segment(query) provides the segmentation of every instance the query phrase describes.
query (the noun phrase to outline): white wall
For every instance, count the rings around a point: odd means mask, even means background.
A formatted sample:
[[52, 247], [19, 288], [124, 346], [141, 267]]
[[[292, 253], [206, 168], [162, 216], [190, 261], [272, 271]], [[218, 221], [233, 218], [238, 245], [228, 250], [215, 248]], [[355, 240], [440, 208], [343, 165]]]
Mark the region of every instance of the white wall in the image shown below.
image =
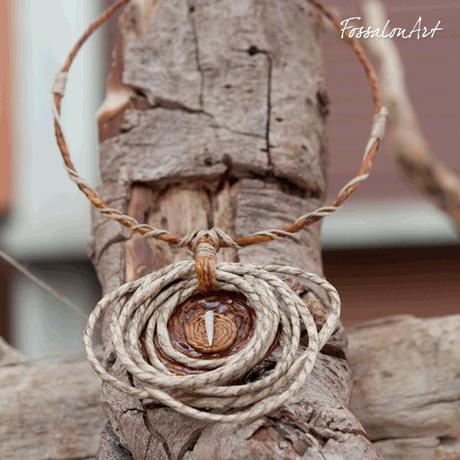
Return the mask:
[[[11, 216], [2, 231], [1, 243], [10, 253], [21, 260], [68, 260], [85, 258], [90, 225], [89, 205], [76, 187], [66, 176], [53, 134], [51, 103], [51, 90], [55, 75], [71, 47], [84, 29], [99, 14], [101, 5], [98, 0], [13, 0], [12, 4], [13, 82], [15, 86], [12, 103], [14, 110], [14, 197]], [[21, 275], [16, 274], [12, 286], [12, 333], [14, 344], [27, 355], [37, 357], [69, 350], [81, 350], [81, 340], [84, 321]], [[97, 169], [98, 159], [95, 115], [103, 92], [104, 70], [103, 34], [99, 33], [87, 43], [70, 74], [63, 109], [63, 122], [77, 168], [91, 183], [97, 183]], [[88, 312], [92, 307], [97, 294], [91, 272], [69, 264], [37, 273]]]
[[[14, 87], [13, 106], [15, 111], [14, 118], [14, 197], [11, 217], [2, 234], [2, 242], [9, 251], [20, 257], [52, 257], [84, 253], [89, 230], [89, 205], [73, 183], [67, 178], [54, 140], [51, 105], [51, 89], [55, 75], [71, 47], [89, 22], [95, 18], [100, 10], [100, 1], [93, 0], [14, 0], [13, 5], [13, 22], [12, 33], [14, 66], [12, 70]], [[102, 37], [100, 33], [87, 43], [71, 72], [63, 107], [63, 119], [66, 133], [76, 165], [83, 175], [93, 183], [97, 182], [97, 149], [95, 113], [99, 104], [103, 85], [103, 66]]]
[[421, 199], [416, 201], [404, 200], [387, 200], [373, 201], [355, 200], [351, 198], [340, 210], [323, 221], [322, 228], [323, 249], [408, 246], [458, 244], [458, 237], [456, 231], [446, 215], [428, 202]]

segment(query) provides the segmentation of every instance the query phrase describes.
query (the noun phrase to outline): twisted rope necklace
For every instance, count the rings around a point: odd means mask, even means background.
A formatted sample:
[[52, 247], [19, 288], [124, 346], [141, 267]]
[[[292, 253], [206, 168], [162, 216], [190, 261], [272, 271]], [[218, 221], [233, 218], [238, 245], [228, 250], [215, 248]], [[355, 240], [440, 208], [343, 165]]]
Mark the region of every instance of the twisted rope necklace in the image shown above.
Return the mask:
[[[130, 0], [118, 0], [90, 25], [73, 47], [56, 78], [53, 90], [53, 111], [56, 140], [69, 177], [100, 212], [143, 237], [157, 239], [178, 247], [187, 247], [193, 251], [194, 260], [175, 263], [142, 278], [125, 284], [107, 295], [99, 302], [89, 317], [84, 337], [84, 343], [89, 362], [101, 379], [119, 390], [144, 401], [156, 400], [183, 414], [204, 420], [223, 422], [241, 422], [254, 419], [270, 412], [287, 402], [302, 386], [313, 367], [318, 353], [336, 329], [340, 313], [340, 299], [335, 288], [319, 276], [289, 266], [216, 263], [216, 252], [223, 247], [237, 248], [283, 238], [299, 231], [336, 211], [368, 176], [384, 133], [386, 110], [382, 106], [377, 77], [361, 45], [351, 37], [346, 38], [364, 69], [370, 86], [374, 110], [373, 124], [358, 172], [339, 192], [329, 204], [299, 217], [284, 228], [262, 230], [251, 234], [231, 237], [219, 228], [196, 231], [186, 235], [179, 235], [141, 223], [119, 210], [109, 207], [95, 190], [77, 173], [63, 131], [60, 115], [68, 73], [76, 56], [87, 39], [122, 6]], [[122, 381], [105, 368], [93, 352], [93, 336], [102, 314], [107, 311], [110, 316], [111, 341], [118, 361], [134, 378], [132, 384]], [[280, 276], [294, 277], [315, 284], [324, 290], [328, 299], [328, 314], [322, 326], [316, 324], [308, 307]], [[276, 351], [276, 363], [272, 369], [255, 380], [236, 385], [255, 367]], [[340, 20], [318, 0], [307, 0], [315, 7], [340, 31]], [[179, 331], [182, 340], [174, 340], [170, 333], [173, 326]], [[308, 339], [306, 346], [301, 344], [301, 330], [306, 332]]]

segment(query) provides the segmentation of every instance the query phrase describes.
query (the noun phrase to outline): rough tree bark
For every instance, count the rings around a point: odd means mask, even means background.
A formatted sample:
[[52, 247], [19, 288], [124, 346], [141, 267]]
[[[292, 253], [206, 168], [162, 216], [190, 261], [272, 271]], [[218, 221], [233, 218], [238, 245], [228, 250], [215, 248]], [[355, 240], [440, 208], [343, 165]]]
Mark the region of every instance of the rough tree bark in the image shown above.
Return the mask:
[[[127, 210], [139, 220], [182, 233], [215, 225], [235, 235], [284, 225], [295, 216], [318, 206], [324, 198], [326, 153], [323, 125], [328, 103], [323, 86], [318, 20], [304, 0], [287, 2], [251, 0], [220, 1], [210, 0], [176, 0], [158, 2], [134, 2], [121, 18], [121, 38], [115, 50], [106, 99], [100, 111], [102, 192], [111, 205]], [[347, 408], [351, 386], [350, 371], [344, 354], [345, 338], [341, 328], [321, 354], [304, 390], [289, 405], [266, 417], [246, 425], [204, 424], [154, 405], [146, 409], [139, 402], [106, 386], [102, 391], [107, 423], [98, 458], [212, 459], [303, 458], [375, 458], [379, 456], [365, 436], [362, 426]], [[186, 251], [138, 238], [127, 239], [118, 225], [94, 216], [93, 258], [105, 293], [125, 282], [187, 256]], [[319, 227], [308, 229], [294, 239], [233, 251], [223, 251], [220, 257], [245, 262], [290, 264], [321, 274]], [[121, 377], [128, 379], [107, 345], [105, 356], [107, 365]], [[312, 295], [306, 286], [296, 285], [296, 289], [305, 297]], [[103, 342], [108, 345], [107, 332], [103, 331]]]
[[460, 460], [460, 372], [460, 315], [439, 318], [419, 319], [406, 315], [402, 315], [375, 320], [354, 327], [350, 333], [349, 361], [353, 371], [353, 395], [350, 408], [363, 424], [369, 437], [387, 460], [421, 460], [425, 459], [448, 460]]
[[28, 361], [19, 353], [10, 347], [0, 337], [0, 458], [4, 460], [79, 459], [94, 458], [104, 420], [99, 401], [100, 384], [89, 370], [88, 365], [81, 355], [53, 361]]
[[[460, 460], [460, 441], [454, 437], [460, 433], [460, 382], [458, 374], [460, 359], [460, 314], [441, 318], [419, 319], [409, 316], [389, 317], [355, 326], [349, 330], [350, 343], [348, 353], [354, 384], [350, 407], [362, 422], [370, 438], [386, 460]], [[105, 422], [99, 400], [100, 384], [84, 358], [59, 360], [55, 362], [29, 362], [0, 339], [0, 456], [1, 460], [32, 459], [64, 460], [73, 459], [94, 459]], [[120, 445], [112, 443], [113, 438], [109, 427], [104, 434], [105, 449], [112, 448], [112, 458], [130, 458]]]

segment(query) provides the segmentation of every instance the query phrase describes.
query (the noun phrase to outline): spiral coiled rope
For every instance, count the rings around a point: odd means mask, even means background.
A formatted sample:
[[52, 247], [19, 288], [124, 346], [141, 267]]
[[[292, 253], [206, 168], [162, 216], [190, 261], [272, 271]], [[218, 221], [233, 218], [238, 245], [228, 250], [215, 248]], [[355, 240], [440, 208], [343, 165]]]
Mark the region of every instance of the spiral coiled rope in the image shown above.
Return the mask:
[[[252, 420], [274, 410], [287, 402], [301, 388], [312, 369], [318, 353], [337, 327], [340, 310], [340, 300], [336, 289], [321, 277], [292, 267], [275, 265], [250, 265], [235, 263], [220, 263], [215, 266], [215, 277], [217, 290], [242, 294], [255, 314], [255, 322], [250, 339], [240, 351], [226, 357], [214, 359], [197, 359], [179, 351], [172, 345], [168, 328], [168, 321], [176, 308], [198, 290], [197, 270], [193, 261], [180, 261], [142, 278], [125, 284], [102, 299], [90, 315], [84, 337], [84, 343], [90, 364], [101, 379], [119, 390], [143, 400], [155, 400], [185, 415], [203, 420], [219, 422], [239, 422]], [[92, 339], [97, 324], [106, 310], [110, 315], [111, 340], [117, 359], [134, 378], [134, 385], [121, 380], [105, 369], [94, 353]], [[319, 332], [308, 307], [278, 275], [293, 276], [321, 287], [328, 296], [329, 313]], [[242, 378], [264, 359], [275, 341], [279, 333], [279, 353], [275, 367], [257, 380], [236, 385], [230, 383]], [[171, 360], [200, 372], [189, 375], [176, 375], [159, 356], [160, 352]], [[304, 328], [307, 338], [307, 346], [301, 345], [301, 332]], [[208, 233], [199, 237], [215, 241]]]

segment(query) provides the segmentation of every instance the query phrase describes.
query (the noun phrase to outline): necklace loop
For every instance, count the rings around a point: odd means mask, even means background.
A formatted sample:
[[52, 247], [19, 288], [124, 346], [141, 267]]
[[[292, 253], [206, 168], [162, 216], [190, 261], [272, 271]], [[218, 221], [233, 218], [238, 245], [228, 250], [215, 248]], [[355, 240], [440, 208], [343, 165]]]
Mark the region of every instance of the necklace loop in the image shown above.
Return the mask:
[[[374, 109], [374, 116], [370, 134], [364, 153], [361, 164], [355, 177], [350, 180], [330, 203], [300, 217], [281, 229], [262, 230], [251, 234], [232, 238], [223, 238], [219, 235], [220, 247], [244, 246], [266, 242], [289, 236], [312, 224], [336, 211], [350, 196], [368, 176], [383, 137], [387, 112], [382, 106], [380, 90], [377, 76], [365, 52], [360, 43], [345, 32], [344, 37], [355, 53], [365, 71], [371, 92]], [[153, 238], [175, 245], [181, 246], [183, 241], [189, 238], [174, 234], [164, 229], [158, 229], [146, 224], [140, 224], [137, 220], [121, 211], [109, 207], [94, 188], [87, 183], [78, 173], [73, 163], [64, 134], [60, 117], [62, 100], [64, 96], [67, 77], [72, 64], [79, 51], [88, 38], [120, 8], [131, 0], [117, 0], [94, 21], [86, 30], [71, 50], [64, 64], [58, 73], [53, 88], [53, 115], [56, 140], [69, 177], [79, 188], [91, 203], [101, 214], [118, 222], [134, 232], [144, 237]], [[324, 16], [332, 22], [339, 34], [341, 30], [340, 21], [333, 12], [318, 0], [306, 0], [312, 5]]]

